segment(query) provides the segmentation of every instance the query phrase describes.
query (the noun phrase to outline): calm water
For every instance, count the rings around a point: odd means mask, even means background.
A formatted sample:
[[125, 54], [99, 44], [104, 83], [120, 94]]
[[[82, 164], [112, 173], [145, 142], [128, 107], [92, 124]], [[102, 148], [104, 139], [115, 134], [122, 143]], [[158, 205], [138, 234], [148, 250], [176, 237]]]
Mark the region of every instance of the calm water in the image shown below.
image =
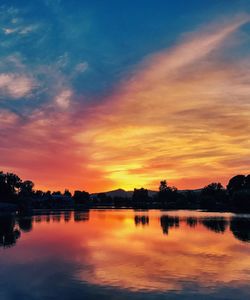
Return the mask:
[[237, 215], [226, 213], [210, 213], [179, 211], [168, 212], [154, 211], [138, 212], [131, 210], [93, 210], [89, 212], [77, 212], [41, 213], [35, 216], [15, 218], [0, 217], [0, 300], [59, 299], [129, 299], [188, 299], [250, 299], [250, 215]]

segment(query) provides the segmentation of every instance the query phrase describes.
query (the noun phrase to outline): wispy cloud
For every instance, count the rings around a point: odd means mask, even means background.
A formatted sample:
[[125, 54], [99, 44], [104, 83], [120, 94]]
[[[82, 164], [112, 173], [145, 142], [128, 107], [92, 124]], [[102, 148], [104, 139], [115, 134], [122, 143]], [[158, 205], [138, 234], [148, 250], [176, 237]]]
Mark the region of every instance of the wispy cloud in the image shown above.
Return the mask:
[[25, 11], [23, 8], [20, 12], [20, 10], [16, 8], [12, 7], [0, 6], [0, 14], [1, 20], [0, 24], [2, 28], [2, 32], [6, 35], [18, 34], [19, 35], [26, 35], [37, 30], [40, 26], [37, 24], [31, 24], [26, 21], [25, 20], [22, 16], [22, 15]]
[[29, 95], [36, 85], [35, 81], [31, 78], [26, 76], [27, 75], [8, 73], [4, 73], [0, 74], [0, 94], [3, 98], [7, 96], [16, 99], [24, 97]]
[[55, 100], [56, 104], [60, 107], [58, 108], [67, 109], [70, 105], [72, 100], [73, 94], [73, 92], [69, 89], [65, 89], [59, 93], [55, 98]]
[[3, 28], [3, 32], [7, 35], [11, 34], [15, 32], [16, 32], [17, 29], [13, 28]]
[[77, 73], [81, 73], [85, 72], [88, 68], [89, 66], [87, 62], [82, 62], [78, 64], [75, 66], [75, 72]]
[[0, 127], [2, 130], [7, 127], [7, 128], [11, 126], [11, 127], [16, 125], [18, 122], [18, 116], [14, 113], [8, 110], [4, 109], [0, 109]]

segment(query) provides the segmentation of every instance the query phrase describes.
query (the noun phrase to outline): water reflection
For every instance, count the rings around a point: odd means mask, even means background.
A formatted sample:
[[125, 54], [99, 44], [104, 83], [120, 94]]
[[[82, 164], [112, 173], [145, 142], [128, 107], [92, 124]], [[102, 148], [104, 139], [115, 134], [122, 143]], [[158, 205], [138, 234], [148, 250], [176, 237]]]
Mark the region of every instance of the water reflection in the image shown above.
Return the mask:
[[134, 218], [135, 224], [136, 226], [143, 225], [141, 226], [149, 225], [149, 217], [144, 215], [140, 216], [141, 215], [136, 215]]
[[[57, 212], [42, 211], [33, 216], [29, 215], [19, 216], [0, 216], [0, 237], [1, 241], [0, 246], [14, 245], [16, 241], [21, 235], [21, 231], [26, 233], [32, 231], [33, 223], [44, 223], [42, 222], [51, 223], [60, 223], [62, 218], [65, 223], [69, 223], [73, 219], [75, 223], [89, 221], [90, 217], [89, 211], [55, 211]], [[170, 229], [179, 227], [185, 223], [189, 227], [195, 229], [195, 227], [201, 224], [206, 228], [216, 233], [224, 233], [228, 227], [229, 227], [235, 238], [243, 242], [250, 242], [250, 217], [242, 216], [223, 217], [205, 216], [186, 216], [182, 217], [164, 214], [159, 217], [159, 224], [164, 235], [168, 235]], [[150, 219], [148, 215], [136, 215], [134, 217], [134, 222], [135, 226], [148, 226]]]
[[235, 237], [240, 240], [244, 242], [249, 242], [250, 240], [250, 219], [246, 218], [233, 217], [231, 220], [230, 225], [230, 229]]
[[0, 247], [10, 247], [16, 244], [17, 239], [20, 238], [21, 235], [20, 230], [17, 229], [15, 225], [15, 221], [14, 217], [10, 216], [5, 216], [0, 218]]
[[[128, 294], [122, 296], [124, 291], [129, 291], [131, 297], [143, 293], [139, 299], [144, 299], [150, 296], [155, 299], [171, 294], [173, 299], [178, 298], [182, 295], [184, 300], [193, 293], [206, 299], [213, 298], [235, 299], [248, 298], [250, 294], [249, 288], [250, 280], [250, 216], [227, 214], [177, 211], [169, 212], [154, 211], [140, 212], [129, 210], [93, 210], [89, 211], [62, 211], [54, 212], [42, 211], [30, 216], [0, 217], [0, 247], [4, 248], [0, 260], [0, 278], [8, 278], [11, 282], [4, 279], [0, 285], [0, 299], [17, 299], [6, 296], [2, 297], [2, 291], [9, 293], [6, 289], [12, 283], [19, 293], [23, 293], [24, 297], [19, 299], [82, 299], [83, 294], [89, 299], [110, 299], [119, 293], [121, 299], [127, 299]], [[34, 282], [34, 271], [39, 269], [39, 276]], [[23, 291], [26, 287], [33, 284], [35, 288]], [[51, 289], [46, 288], [53, 283]], [[9, 276], [3, 276], [7, 272]]]
[[163, 215], [165, 216], [161, 216], [160, 221], [162, 229], [163, 234], [165, 234], [167, 235], [169, 231], [169, 228], [174, 227], [178, 228], [179, 226], [179, 217], [175, 216], [171, 216], [165, 215], [167, 216]]
[[89, 211], [75, 211], [74, 214], [74, 221], [77, 222], [84, 222], [89, 220]]
[[71, 219], [72, 212], [70, 211], [65, 211], [64, 214], [64, 220], [66, 223], [70, 221]]
[[192, 227], [196, 227], [198, 223], [198, 218], [196, 217], [187, 217], [186, 220], [187, 225], [191, 227], [192, 229]]
[[[33, 220], [31, 216], [19, 216], [21, 217], [17, 218], [17, 222], [19, 226], [19, 229], [23, 231], [24, 232], [28, 232], [32, 230], [33, 222]], [[34, 218], [35, 222], [42, 222], [36, 217]]]
[[214, 218], [205, 218], [201, 220], [202, 224], [207, 228], [212, 231], [216, 232], [217, 233], [224, 233], [228, 225], [228, 221], [225, 218], [221, 217], [216, 217]]

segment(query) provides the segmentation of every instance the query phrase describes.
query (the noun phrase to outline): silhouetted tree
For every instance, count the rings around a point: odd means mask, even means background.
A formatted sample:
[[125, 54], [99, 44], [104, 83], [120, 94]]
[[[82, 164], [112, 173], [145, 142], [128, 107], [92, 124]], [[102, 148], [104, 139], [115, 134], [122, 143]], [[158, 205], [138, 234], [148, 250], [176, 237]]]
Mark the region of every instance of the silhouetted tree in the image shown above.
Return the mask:
[[64, 196], [69, 197], [71, 197], [72, 196], [69, 190], [67, 189], [65, 189], [64, 194]]
[[246, 175], [238, 175], [231, 178], [227, 186], [228, 191], [231, 197], [232, 208], [235, 210], [241, 211], [245, 211], [249, 212], [250, 210], [250, 175], [244, 176]]
[[161, 203], [163, 207], [170, 206], [175, 206], [178, 198], [177, 188], [168, 186], [167, 182], [168, 181], [164, 180], [160, 182], [158, 197], [158, 198]]
[[34, 196], [37, 198], [41, 198], [46, 194], [44, 192], [40, 190], [36, 190], [34, 193]]
[[234, 192], [231, 198], [232, 204], [232, 206], [235, 211], [246, 212], [250, 212], [250, 190], [245, 189], [243, 190], [239, 190]]
[[231, 195], [236, 191], [238, 191], [244, 189], [246, 184], [246, 176], [244, 175], [237, 175], [233, 177], [229, 180], [228, 186], [227, 184], [227, 189]]
[[186, 191], [184, 195], [185, 195], [186, 200], [188, 207], [193, 208], [198, 208], [198, 198], [197, 193], [196, 193], [192, 191], [188, 190], [189, 191]]
[[118, 208], [125, 207], [130, 207], [132, 206], [131, 199], [132, 198], [127, 198], [116, 196], [113, 198], [114, 206]]
[[165, 180], [161, 181], [160, 180], [159, 192], [162, 193], [166, 192], [169, 188], [167, 185], [167, 181]]
[[223, 187], [221, 183], [211, 183], [203, 188], [200, 195], [200, 204], [202, 208], [210, 209], [214, 209], [215, 208], [219, 205], [221, 204], [225, 204], [227, 201], [227, 196], [226, 191]]
[[11, 202], [15, 201], [20, 187], [21, 181], [21, 179], [16, 175], [12, 173], [3, 173], [1, 170], [0, 175], [0, 201], [5, 202]]
[[51, 193], [53, 194], [52, 195], [58, 196], [62, 196], [62, 195], [61, 191], [55, 191]]
[[97, 196], [97, 201], [98, 205], [111, 205], [113, 204], [113, 200], [111, 196], [110, 196], [105, 193], [98, 193]]
[[34, 183], [32, 181], [28, 180], [25, 181], [20, 184], [20, 189], [19, 196], [24, 197], [29, 197], [33, 195], [33, 191]]
[[87, 205], [89, 204], [90, 196], [88, 192], [76, 190], [74, 193], [73, 198], [75, 202], [75, 204], [80, 205]]
[[245, 181], [244, 188], [246, 189], [250, 189], [250, 174], [245, 177]]
[[143, 188], [137, 189], [135, 187], [132, 198], [133, 206], [137, 208], [145, 208], [147, 205], [149, 200], [148, 191], [148, 190]]

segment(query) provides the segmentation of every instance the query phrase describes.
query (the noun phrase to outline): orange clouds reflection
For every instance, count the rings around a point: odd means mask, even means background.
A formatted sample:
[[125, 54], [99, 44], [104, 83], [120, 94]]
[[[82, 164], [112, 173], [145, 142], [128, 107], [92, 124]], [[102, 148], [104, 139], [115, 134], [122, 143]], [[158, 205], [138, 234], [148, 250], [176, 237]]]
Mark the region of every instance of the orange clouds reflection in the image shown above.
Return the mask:
[[75, 211], [51, 212], [33, 217], [33, 224], [27, 228], [27, 222], [17, 222], [22, 234], [16, 245], [5, 253], [3, 264], [22, 265], [29, 274], [29, 265], [32, 264], [32, 269], [37, 266], [41, 268], [39, 279], [45, 284], [51, 280], [51, 273], [55, 279], [67, 277], [69, 281], [65, 286], [77, 288], [77, 284], [90, 286], [94, 291], [96, 287], [112, 288], [125, 289], [131, 291], [160, 293], [177, 291], [182, 296], [193, 292], [197, 295], [214, 294], [222, 292], [223, 298], [248, 299], [250, 295], [250, 256], [249, 215], [242, 216], [229, 213], [209, 213], [194, 211], [171, 211], [166, 212], [154, 210], [140, 212], [129, 210], [92, 210], [88, 212]]
[[[219, 286], [227, 286], [236, 287], [247, 285], [250, 279], [248, 274], [250, 263], [250, 259], [247, 253], [249, 246], [236, 240], [228, 229], [220, 236], [216, 233], [199, 224], [194, 228], [187, 227], [185, 219], [181, 218], [179, 226], [171, 228], [168, 235], [160, 234], [160, 214], [156, 212], [145, 213], [149, 216], [149, 226], [134, 226], [134, 217], [136, 213], [130, 212], [97, 212], [90, 213], [90, 220], [86, 228], [81, 230], [82, 234], [86, 235], [82, 244], [83, 252], [87, 248], [87, 257], [78, 258], [79, 264], [82, 260], [92, 267], [90, 272], [84, 268], [75, 276], [84, 281], [99, 285], [112, 286], [135, 291], [142, 290], [153, 290], [159, 292], [174, 290], [178, 292], [188, 286], [190, 290], [199, 288], [206, 292], [210, 292]], [[94, 227], [97, 235], [87, 234], [87, 228]], [[175, 212], [169, 214], [175, 215]]]

